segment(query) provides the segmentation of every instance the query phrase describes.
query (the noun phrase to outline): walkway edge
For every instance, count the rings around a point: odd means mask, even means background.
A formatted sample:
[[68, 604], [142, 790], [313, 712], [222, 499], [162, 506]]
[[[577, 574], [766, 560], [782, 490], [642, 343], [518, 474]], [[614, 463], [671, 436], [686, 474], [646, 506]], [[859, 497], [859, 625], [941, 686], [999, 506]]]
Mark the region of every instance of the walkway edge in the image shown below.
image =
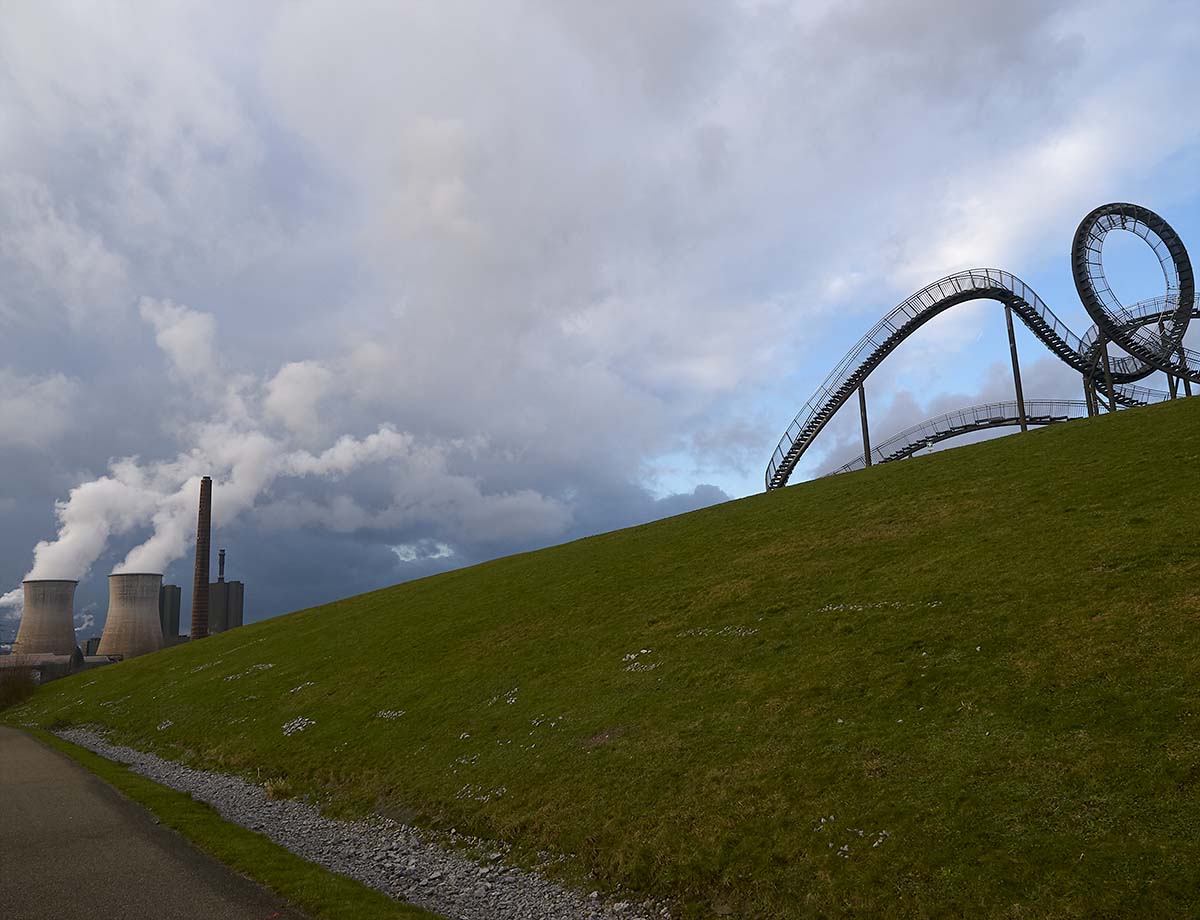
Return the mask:
[[127, 798], [138, 803], [167, 826], [233, 870], [267, 888], [317, 920], [434, 920], [438, 916], [415, 906], [399, 902], [378, 891], [305, 860], [260, 834], [225, 820], [210, 806], [140, 775], [119, 764], [43, 730], [21, 726], [22, 730], [44, 745], [65, 754]]

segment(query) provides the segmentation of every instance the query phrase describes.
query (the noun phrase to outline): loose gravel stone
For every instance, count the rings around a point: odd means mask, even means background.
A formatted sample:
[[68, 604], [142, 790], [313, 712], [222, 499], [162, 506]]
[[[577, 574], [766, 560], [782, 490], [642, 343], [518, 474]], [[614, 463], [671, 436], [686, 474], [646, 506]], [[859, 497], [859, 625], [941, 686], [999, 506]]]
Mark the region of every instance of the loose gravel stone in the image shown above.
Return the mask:
[[[358, 822], [338, 821], [322, 816], [316, 808], [298, 800], [269, 800], [264, 789], [232, 775], [196, 770], [132, 748], [111, 744], [99, 732], [73, 727], [56, 733], [61, 737], [116, 762], [127, 764], [133, 771], [213, 806], [224, 819], [261, 833], [301, 857], [405, 901], [458, 920], [643, 920], [653, 916], [670, 917], [664, 906], [652, 902], [636, 905], [624, 900], [604, 906], [597, 892], [586, 894], [565, 887], [534, 872], [502, 864], [504, 853], [493, 850], [486, 857], [493, 865], [481, 866], [467, 857], [423, 838], [419, 830], [381, 816]], [[455, 834], [454, 839], [481, 849], [485, 843]]]

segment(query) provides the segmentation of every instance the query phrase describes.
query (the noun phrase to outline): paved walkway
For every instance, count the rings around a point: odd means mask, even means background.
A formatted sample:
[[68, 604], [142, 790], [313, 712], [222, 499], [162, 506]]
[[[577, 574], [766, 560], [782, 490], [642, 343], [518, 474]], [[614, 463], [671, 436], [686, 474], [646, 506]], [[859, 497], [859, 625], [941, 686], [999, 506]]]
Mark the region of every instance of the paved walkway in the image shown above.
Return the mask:
[[7, 920], [198, 920], [266, 920], [303, 920], [298, 913], [284, 909], [278, 898], [204, 854], [174, 832], [154, 823], [153, 817], [61, 753], [46, 748], [22, 732], [0, 726], [0, 916]]

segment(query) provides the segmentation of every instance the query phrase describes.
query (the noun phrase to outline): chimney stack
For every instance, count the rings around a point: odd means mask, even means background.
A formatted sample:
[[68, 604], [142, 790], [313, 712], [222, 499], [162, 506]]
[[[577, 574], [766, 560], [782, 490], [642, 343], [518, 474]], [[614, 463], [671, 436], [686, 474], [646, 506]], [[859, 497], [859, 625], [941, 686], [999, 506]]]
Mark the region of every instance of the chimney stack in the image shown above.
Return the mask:
[[206, 476], [201, 479], [196, 545], [192, 610], [191, 617], [191, 639], [195, 640], [208, 636], [210, 547], [211, 525], [211, 506], [212, 484], [210, 477]]
[[225, 549], [219, 549], [219, 565], [218, 582], [224, 582], [225, 558]]

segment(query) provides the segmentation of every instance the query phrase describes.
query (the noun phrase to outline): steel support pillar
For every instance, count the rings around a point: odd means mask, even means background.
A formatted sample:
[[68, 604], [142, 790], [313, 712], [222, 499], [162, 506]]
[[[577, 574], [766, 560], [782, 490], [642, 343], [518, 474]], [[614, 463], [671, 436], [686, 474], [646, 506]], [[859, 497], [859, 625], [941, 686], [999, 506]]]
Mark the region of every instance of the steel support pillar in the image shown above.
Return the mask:
[[1095, 393], [1087, 377], [1083, 377], [1083, 386], [1086, 408], [1088, 417], [1093, 417], [1097, 414], [1095, 402]]
[[867, 408], [864, 385], [860, 384], [858, 391], [859, 398], [862, 430], [863, 446], [864, 465], [868, 467], [872, 466], [872, 458], [870, 444], [868, 422]]
[[1014, 331], [1011, 308], [1008, 304], [1005, 304], [1005, 316], [1011, 356], [1014, 384], [1021, 432], [1027, 431], [1027, 418], [1019, 366], [1018, 354]]
[[[1192, 395], [1191, 382], [1188, 377], [1183, 377], [1181, 378], [1186, 396], [1191, 397]], [[1179, 350], [1180, 363], [1183, 369], [1187, 370], [1187, 366], [1185, 354], [1182, 345]]]
[[1108, 352], [1108, 343], [1107, 339], [1102, 339], [1101, 344], [1101, 352], [1105, 375], [1105, 381], [1108, 395], [1109, 411], [1114, 414], [1117, 410], [1115, 396], [1115, 392], [1112, 381], [1111, 368]]

